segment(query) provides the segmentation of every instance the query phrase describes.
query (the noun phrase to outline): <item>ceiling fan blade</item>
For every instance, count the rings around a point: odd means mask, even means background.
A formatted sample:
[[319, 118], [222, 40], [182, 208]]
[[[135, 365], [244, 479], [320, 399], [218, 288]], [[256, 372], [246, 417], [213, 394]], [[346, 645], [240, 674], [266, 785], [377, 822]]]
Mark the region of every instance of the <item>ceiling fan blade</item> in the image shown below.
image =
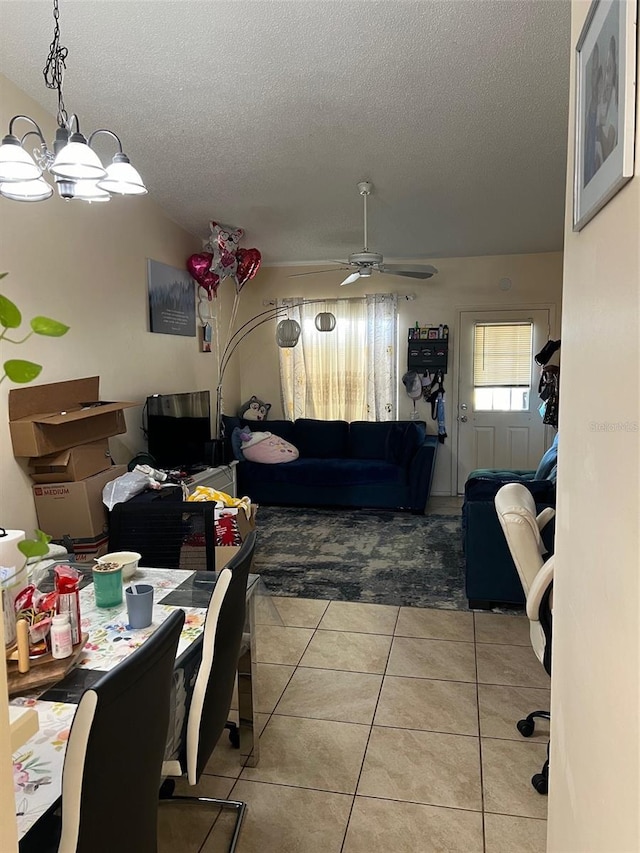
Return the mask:
[[343, 281], [342, 281], [340, 286], [352, 284], [360, 278], [360, 271], [351, 274]]
[[324, 273], [332, 272], [336, 272], [335, 268], [330, 269], [318, 270], [303, 273], [295, 274], [291, 274], [286, 277], [297, 277], [313, 275]]
[[399, 264], [382, 264], [376, 267], [378, 271], [384, 274], [389, 274], [417, 279], [428, 279], [438, 272], [437, 268], [430, 265], [416, 265], [410, 266]]

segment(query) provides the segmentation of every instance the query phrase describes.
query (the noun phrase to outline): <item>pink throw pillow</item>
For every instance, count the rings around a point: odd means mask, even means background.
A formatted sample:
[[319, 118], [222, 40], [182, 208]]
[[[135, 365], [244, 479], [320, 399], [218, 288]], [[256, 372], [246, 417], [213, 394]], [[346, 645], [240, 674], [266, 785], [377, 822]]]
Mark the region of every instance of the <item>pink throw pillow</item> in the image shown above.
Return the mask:
[[283, 463], [293, 461], [299, 457], [298, 450], [291, 444], [283, 439], [269, 432], [256, 432], [251, 434], [251, 438], [248, 442], [242, 441], [242, 452], [246, 460], [266, 464]]

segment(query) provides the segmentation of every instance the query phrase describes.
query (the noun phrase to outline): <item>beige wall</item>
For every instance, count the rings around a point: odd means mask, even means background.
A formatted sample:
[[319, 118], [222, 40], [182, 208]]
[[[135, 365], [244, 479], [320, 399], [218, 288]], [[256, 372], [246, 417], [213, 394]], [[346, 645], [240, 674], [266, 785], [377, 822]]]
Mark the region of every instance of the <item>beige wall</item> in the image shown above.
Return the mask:
[[[639, 451], [640, 213], [640, 134], [636, 133], [635, 176], [579, 234], [571, 230], [571, 192], [573, 120], [570, 116], [562, 336], [562, 359], [554, 625], [550, 785], [548, 843], [549, 853], [636, 853], [640, 848], [640, 735], [640, 633]], [[572, 45], [576, 44], [590, 3], [573, 1]]]
[[[418, 281], [389, 276], [374, 276], [368, 282], [340, 288], [339, 283], [346, 275], [339, 271], [293, 278], [287, 276], [308, 271], [314, 267], [278, 267], [262, 269], [256, 278], [243, 287], [241, 301], [242, 316], [246, 318], [265, 310], [263, 300], [293, 296], [308, 298], [341, 298], [369, 293], [391, 291], [402, 295], [415, 294], [414, 301], [399, 300], [398, 416], [406, 419], [412, 410], [412, 403], [406, 395], [400, 380], [406, 369], [406, 331], [418, 321], [423, 325], [447, 324], [450, 329], [450, 356], [449, 371], [445, 381], [447, 430], [449, 438], [439, 449], [432, 493], [437, 494], [455, 494], [454, 458], [457, 436], [456, 422], [458, 367], [456, 328], [459, 310], [476, 308], [503, 308], [547, 306], [551, 308], [552, 336], [557, 336], [559, 329], [562, 280], [562, 252], [542, 254], [431, 259], [440, 272], [430, 280]], [[240, 397], [244, 400], [254, 394], [272, 404], [271, 418], [282, 417], [277, 351], [274, 321], [263, 325], [245, 339], [238, 349], [241, 377]], [[421, 400], [418, 405], [421, 418], [428, 420], [435, 433], [437, 428], [430, 418], [430, 406]], [[511, 289], [504, 291], [498, 284], [503, 277], [511, 279]], [[228, 396], [225, 411], [232, 412], [235, 400]]]
[[[198, 338], [153, 334], [148, 331], [146, 261], [147, 257], [182, 268], [187, 257], [201, 248], [201, 241], [173, 224], [153, 201], [153, 186], [148, 197], [115, 199], [102, 206], [63, 201], [56, 197], [33, 205], [0, 199], [0, 270], [10, 273], [0, 284], [0, 291], [17, 304], [23, 315], [23, 327], [35, 315], [47, 315], [64, 322], [71, 327], [65, 338], [52, 339], [35, 336], [19, 348], [3, 342], [0, 360], [19, 357], [39, 362], [44, 368], [36, 383], [45, 383], [99, 374], [103, 399], [144, 401], [147, 394], [215, 388], [216, 380], [213, 356], [199, 352]], [[30, 531], [36, 526], [30, 481], [24, 470], [24, 461], [17, 461], [12, 454], [8, 428], [7, 402], [9, 389], [15, 386], [6, 379], [0, 386], [0, 524]], [[5, 129], [12, 114], [27, 113], [41, 123], [46, 136], [52, 139], [56, 122], [4, 77], [0, 76], [0, 125]], [[142, 408], [127, 409], [128, 434], [111, 439], [111, 450], [116, 462], [126, 462], [146, 445], [140, 428]]]

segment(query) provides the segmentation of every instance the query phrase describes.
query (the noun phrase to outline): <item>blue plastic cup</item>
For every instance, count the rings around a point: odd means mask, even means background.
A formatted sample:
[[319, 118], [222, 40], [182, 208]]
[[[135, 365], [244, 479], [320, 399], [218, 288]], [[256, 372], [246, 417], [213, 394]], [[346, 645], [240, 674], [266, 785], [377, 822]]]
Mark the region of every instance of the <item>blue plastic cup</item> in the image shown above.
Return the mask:
[[[125, 594], [128, 616], [128, 624], [132, 629], [148, 627], [152, 623], [153, 607], [153, 586], [146, 584], [133, 584], [125, 588]], [[135, 587], [135, 594], [132, 588]]]

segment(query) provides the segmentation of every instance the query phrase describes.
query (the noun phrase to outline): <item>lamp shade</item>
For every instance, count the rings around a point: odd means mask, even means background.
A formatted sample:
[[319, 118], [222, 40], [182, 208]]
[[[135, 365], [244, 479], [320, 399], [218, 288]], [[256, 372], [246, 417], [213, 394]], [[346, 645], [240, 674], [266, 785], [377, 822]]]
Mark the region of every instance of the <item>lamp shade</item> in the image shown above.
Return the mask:
[[109, 192], [122, 195], [142, 195], [148, 192], [139, 173], [130, 163], [126, 155], [120, 154], [116, 154], [113, 161], [108, 167], [106, 176], [98, 181], [98, 187]]
[[26, 181], [38, 179], [42, 174], [42, 170], [21, 146], [18, 138], [8, 133], [3, 139], [0, 148], [0, 182]]
[[319, 312], [315, 318], [315, 325], [317, 330], [321, 332], [332, 332], [336, 325], [336, 318], [331, 312]]
[[74, 188], [73, 198], [91, 202], [106, 202], [110, 200], [111, 196], [106, 190], [101, 189], [96, 181], [86, 180], [75, 181]]
[[301, 328], [297, 321], [290, 319], [283, 319], [278, 324], [276, 331], [276, 341], [278, 346], [282, 348], [295, 347], [298, 342], [301, 332]]
[[105, 177], [107, 173], [97, 155], [85, 141], [77, 141], [75, 137], [85, 138], [78, 134], [72, 134], [71, 140], [59, 152], [50, 168], [50, 172], [56, 177], [74, 180], [81, 180], [86, 179], [95, 180]]
[[0, 195], [9, 199], [17, 201], [32, 202], [40, 201], [48, 199], [53, 193], [53, 189], [42, 177], [35, 180], [0, 182]]

